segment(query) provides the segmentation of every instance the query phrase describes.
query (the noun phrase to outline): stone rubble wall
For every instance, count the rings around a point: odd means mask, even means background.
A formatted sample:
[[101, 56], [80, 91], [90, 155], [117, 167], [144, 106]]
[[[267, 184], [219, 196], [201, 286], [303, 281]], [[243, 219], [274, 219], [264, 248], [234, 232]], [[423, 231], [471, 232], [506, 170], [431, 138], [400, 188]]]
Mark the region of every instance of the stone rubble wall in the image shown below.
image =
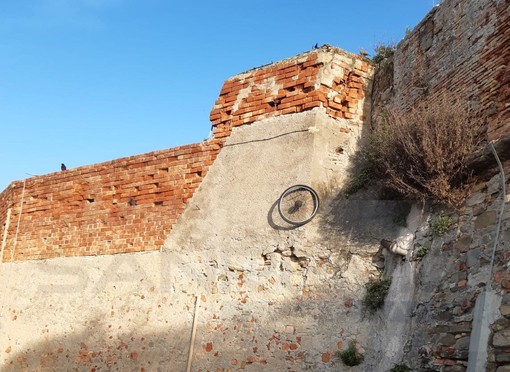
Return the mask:
[[[508, 331], [508, 292], [510, 288], [510, 273], [508, 265], [510, 234], [510, 205], [506, 203], [506, 209], [492, 277], [488, 272], [501, 200], [497, 163], [490, 154], [479, 169], [472, 196], [459, 211], [426, 207], [423, 212], [424, 223], [417, 231], [412, 262], [416, 286], [410, 315], [411, 322], [408, 329], [408, 339], [404, 348], [403, 360], [415, 370], [446, 371], [467, 371], [468, 359], [474, 360], [481, 355], [469, 355], [470, 342], [477, 342], [472, 338], [474, 309], [478, 296], [487, 288], [489, 276], [496, 296], [502, 299], [501, 308], [486, 310], [502, 314], [492, 325], [488, 348], [487, 371], [510, 371]], [[430, 102], [442, 96], [465, 100], [486, 119], [488, 140], [506, 139], [510, 128], [510, 84], [510, 1], [444, 0], [437, 6], [398, 44], [393, 57], [385, 60], [377, 66], [374, 77], [372, 97], [372, 125], [376, 125], [388, 105], [396, 105], [401, 108], [408, 108], [419, 102]], [[434, 220], [443, 215], [451, 216], [454, 223], [445, 236], [436, 236], [433, 231]], [[507, 178], [507, 191], [509, 170], [508, 151], [499, 144]], [[416, 256], [419, 250], [427, 253], [422, 257]], [[387, 266], [385, 275], [392, 275], [391, 271]], [[404, 303], [400, 308], [408, 308], [410, 304]]]
[[[510, 271], [507, 264], [510, 257], [510, 209], [508, 203], [504, 214], [499, 243], [496, 250], [494, 268], [491, 276], [489, 269], [502, 199], [499, 174], [495, 174], [490, 180], [478, 183], [472, 195], [459, 211], [434, 208], [424, 212], [424, 222], [419, 228], [416, 234], [413, 256], [416, 263], [414, 280], [421, 284], [416, 288], [409, 337], [404, 358], [415, 370], [466, 371], [469, 357], [476, 358], [468, 353], [471, 340], [475, 304], [479, 294], [491, 285], [496, 294], [504, 298], [501, 307], [495, 310], [502, 315], [492, 326], [494, 335], [489, 343], [489, 353], [487, 371], [505, 371], [510, 361], [509, 339], [507, 330], [510, 325], [508, 309], [510, 286]], [[452, 224], [444, 235], [439, 236], [434, 231], [434, 224], [437, 219], [446, 215], [452, 219]], [[510, 182], [510, 161], [505, 162], [506, 184], [508, 189]]]

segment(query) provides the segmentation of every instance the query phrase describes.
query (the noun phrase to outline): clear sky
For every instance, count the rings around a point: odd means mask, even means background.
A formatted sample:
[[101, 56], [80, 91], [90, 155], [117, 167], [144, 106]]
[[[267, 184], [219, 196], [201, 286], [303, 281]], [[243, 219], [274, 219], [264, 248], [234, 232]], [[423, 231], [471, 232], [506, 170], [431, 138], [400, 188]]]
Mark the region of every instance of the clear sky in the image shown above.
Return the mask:
[[255, 0], [176, 1], [166, 0], [0, 0], [0, 192], [12, 181], [60, 170], [61, 161], [69, 168], [201, 141], [210, 134], [209, 114], [225, 79], [246, 70], [310, 50], [314, 45], [327, 43], [355, 53], [363, 49], [371, 53], [375, 45], [402, 40], [407, 28], [413, 28], [434, 5], [434, 0], [365, 0], [351, 1]]

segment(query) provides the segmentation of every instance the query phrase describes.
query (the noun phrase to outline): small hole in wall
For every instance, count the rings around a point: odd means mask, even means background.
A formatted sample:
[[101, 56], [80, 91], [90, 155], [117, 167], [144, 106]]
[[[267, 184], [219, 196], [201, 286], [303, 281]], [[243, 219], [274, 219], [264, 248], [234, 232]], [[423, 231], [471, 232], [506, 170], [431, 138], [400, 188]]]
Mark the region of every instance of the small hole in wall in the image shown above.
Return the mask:
[[155, 203], [154, 201], [154, 206], [159, 206], [163, 205], [163, 201], [156, 201]]
[[344, 152], [344, 151], [343, 147], [340, 146], [336, 148], [335, 151], [335, 152], [337, 155], [345, 153]]
[[92, 198], [88, 198], [86, 199], [88, 203], [92, 203], [96, 200]]
[[198, 171], [196, 174], [198, 175], [196, 176], [202, 177], [202, 171]]
[[272, 101], [268, 102], [269, 106], [272, 107], [279, 107], [277, 106], [281, 104], [281, 100], [280, 98], [276, 98]]

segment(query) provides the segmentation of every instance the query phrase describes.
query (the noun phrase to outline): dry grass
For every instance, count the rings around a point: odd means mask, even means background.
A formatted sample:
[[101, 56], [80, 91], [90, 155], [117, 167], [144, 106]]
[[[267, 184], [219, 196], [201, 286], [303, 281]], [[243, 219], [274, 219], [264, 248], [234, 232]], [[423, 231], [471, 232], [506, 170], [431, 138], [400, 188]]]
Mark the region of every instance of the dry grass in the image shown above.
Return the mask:
[[409, 198], [417, 200], [432, 200], [458, 207], [465, 199], [470, 176], [467, 159], [479, 146], [485, 138], [481, 136], [483, 124], [476, 114], [470, 112], [466, 103], [443, 96], [430, 103], [422, 103], [408, 111], [389, 109], [372, 133], [369, 148], [369, 156], [376, 172], [384, 181], [386, 186]]

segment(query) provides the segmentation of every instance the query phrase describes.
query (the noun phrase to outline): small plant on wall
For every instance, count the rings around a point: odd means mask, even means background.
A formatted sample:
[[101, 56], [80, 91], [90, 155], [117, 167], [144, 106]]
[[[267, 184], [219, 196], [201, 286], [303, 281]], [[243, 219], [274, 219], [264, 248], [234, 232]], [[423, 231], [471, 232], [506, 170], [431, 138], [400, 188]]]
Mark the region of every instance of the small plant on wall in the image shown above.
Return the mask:
[[372, 182], [374, 178], [374, 174], [373, 170], [370, 165], [366, 165], [361, 171], [354, 176], [350, 181], [345, 192], [345, 196], [349, 197], [361, 190], [367, 188]]
[[364, 359], [364, 354], [360, 353], [356, 346], [355, 342], [351, 341], [349, 344], [348, 348], [338, 353], [343, 363], [348, 366], [356, 366], [362, 363]]
[[432, 226], [433, 233], [437, 236], [442, 236], [448, 231], [451, 226], [453, 222], [452, 218], [448, 216], [439, 216], [434, 222]]
[[416, 257], [420, 259], [422, 259], [428, 252], [428, 248], [424, 246], [421, 246], [417, 249], [416, 253]]
[[371, 313], [373, 313], [383, 306], [386, 297], [389, 291], [391, 284], [391, 279], [385, 279], [381, 280], [371, 281], [366, 284], [366, 294], [364, 300], [365, 304]]
[[405, 372], [412, 371], [405, 363], [402, 362], [397, 364], [388, 372]]

